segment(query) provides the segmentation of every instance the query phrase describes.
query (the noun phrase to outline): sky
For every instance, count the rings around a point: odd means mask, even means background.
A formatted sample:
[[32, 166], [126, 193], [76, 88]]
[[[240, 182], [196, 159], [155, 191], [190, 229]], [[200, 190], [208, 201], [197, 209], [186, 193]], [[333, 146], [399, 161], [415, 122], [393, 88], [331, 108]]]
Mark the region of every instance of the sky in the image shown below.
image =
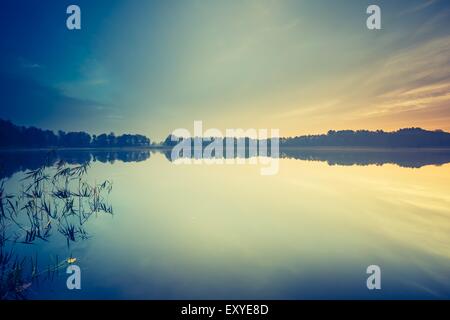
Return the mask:
[[[228, 128], [278, 128], [282, 137], [344, 129], [394, 130], [406, 127], [450, 130], [450, 0], [399, 0], [395, 1], [357, 0], [333, 1], [313, 0], [169, 0], [165, 1], [121, 0], [2, 0], [0, 6], [0, 117], [21, 125], [31, 125], [54, 130], [127, 133], [140, 133], [160, 141], [176, 128], [186, 128], [192, 131], [194, 120], [202, 120], [204, 128], [217, 128], [224, 131]], [[366, 9], [371, 3], [380, 6], [382, 30], [369, 30], [366, 26]], [[66, 26], [66, 9], [72, 3], [81, 8], [81, 30], [68, 30]]]

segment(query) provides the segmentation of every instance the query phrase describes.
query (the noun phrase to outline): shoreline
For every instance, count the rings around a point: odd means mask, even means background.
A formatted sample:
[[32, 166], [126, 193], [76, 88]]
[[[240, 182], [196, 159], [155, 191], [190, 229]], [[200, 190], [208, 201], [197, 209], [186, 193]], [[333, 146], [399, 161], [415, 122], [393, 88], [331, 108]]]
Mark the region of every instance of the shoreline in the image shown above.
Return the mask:
[[[340, 146], [280, 146], [279, 150], [303, 150], [326, 151], [358, 151], [362, 152], [385, 151], [438, 151], [450, 151], [450, 147], [378, 147], [346, 146], [338, 147]], [[68, 147], [58, 148], [51, 147], [37, 148], [0, 148], [0, 152], [28, 152], [49, 151], [47, 152], [56, 151], [54, 152], [63, 151], [149, 151], [170, 150], [174, 147], [166, 146], [137, 146], [135, 147], [76, 147], [72, 148]]]

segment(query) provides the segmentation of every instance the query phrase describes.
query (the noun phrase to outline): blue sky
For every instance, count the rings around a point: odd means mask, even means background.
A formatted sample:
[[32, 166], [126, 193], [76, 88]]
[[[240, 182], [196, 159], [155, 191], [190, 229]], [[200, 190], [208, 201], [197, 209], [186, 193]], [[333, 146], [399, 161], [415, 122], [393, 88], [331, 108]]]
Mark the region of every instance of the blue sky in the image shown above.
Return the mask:
[[[83, 130], [93, 133], [106, 132], [137, 132], [159, 140], [177, 127], [191, 128], [194, 120], [203, 120], [206, 127], [229, 128], [279, 128], [282, 135], [325, 132], [330, 129], [396, 129], [402, 127], [417, 126], [450, 130], [450, 18], [450, 2], [445, 0], [371, 1], [241, 0], [129, 1], [79, 0], [63, 1], [5, 0], [0, 3], [0, 78], [2, 106], [0, 116], [22, 125], [33, 125], [50, 129]], [[382, 30], [370, 31], [365, 27], [366, 9], [369, 4], [378, 4], [382, 11]], [[70, 31], [66, 28], [66, 7], [71, 4], [79, 4], [82, 14], [82, 30]]]

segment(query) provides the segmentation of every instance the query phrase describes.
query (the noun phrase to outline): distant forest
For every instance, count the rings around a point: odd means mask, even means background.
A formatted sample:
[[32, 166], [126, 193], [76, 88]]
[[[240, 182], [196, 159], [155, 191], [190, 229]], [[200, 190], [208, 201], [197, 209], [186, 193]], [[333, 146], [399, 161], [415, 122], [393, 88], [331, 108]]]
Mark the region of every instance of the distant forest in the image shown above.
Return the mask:
[[[316, 135], [309, 135], [286, 138], [280, 138], [280, 148], [299, 147], [345, 147], [398, 148], [450, 148], [450, 133], [440, 130], [430, 131], [419, 128], [407, 128], [392, 132], [360, 130], [356, 131], [350, 130], [335, 131], [331, 130], [326, 134]], [[113, 133], [96, 135], [91, 135], [85, 132], [71, 132], [44, 130], [38, 128], [18, 126], [8, 121], [0, 119], [0, 148], [12, 148], [16, 147], [31, 148], [45, 148], [54, 147], [77, 148], [89, 147], [94, 148], [121, 147], [151, 147], [150, 139], [143, 135], [135, 134], [125, 134], [117, 136]], [[180, 138], [173, 137], [169, 135], [161, 145], [170, 148], [174, 146]], [[248, 146], [251, 139], [246, 138], [235, 139], [235, 145], [240, 140]], [[203, 140], [203, 146], [211, 142]], [[191, 138], [193, 146], [196, 138]]]
[[[316, 135], [309, 135], [285, 138], [280, 138], [279, 143], [280, 148], [301, 147], [329, 147], [378, 148], [450, 148], [450, 133], [441, 130], [429, 131], [419, 128], [406, 128], [392, 132], [360, 130], [356, 131], [350, 130], [335, 131], [331, 130], [326, 134]], [[215, 139], [222, 140], [225, 149], [226, 143], [224, 138], [214, 138], [204, 139], [201, 143], [199, 138], [195, 137], [190, 139], [192, 149], [196, 145], [202, 145], [203, 148]], [[250, 144], [258, 141], [248, 138], [234, 138], [234, 146], [244, 146], [247, 148]], [[172, 147], [178, 143], [182, 138], [169, 135], [162, 144], [168, 147]], [[270, 138], [267, 145], [270, 149]]]
[[136, 134], [124, 134], [116, 137], [114, 133], [95, 135], [91, 135], [85, 132], [69, 132], [59, 131], [55, 134], [52, 130], [43, 130], [38, 128], [18, 126], [8, 121], [0, 119], [0, 148], [22, 147], [31, 148], [60, 147], [74, 148], [93, 147], [119, 147], [142, 146], [150, 146], [150, 139], [145, 136]]
[[335, 131], [331, 130], [326, 134], [316, 135], [311, 135], [280, 139], [280, 147], [315, 147], [319, 146], [330, 147], [364, 147], [387, 148], [445, 148], [450, 147], [450, 133], [441, 130], [429, 131], [419, 128], [406, 128], [391, 132], [385, 132], [381, 130], [374, 131], [360, 130], [356, 131], [350, 130]]

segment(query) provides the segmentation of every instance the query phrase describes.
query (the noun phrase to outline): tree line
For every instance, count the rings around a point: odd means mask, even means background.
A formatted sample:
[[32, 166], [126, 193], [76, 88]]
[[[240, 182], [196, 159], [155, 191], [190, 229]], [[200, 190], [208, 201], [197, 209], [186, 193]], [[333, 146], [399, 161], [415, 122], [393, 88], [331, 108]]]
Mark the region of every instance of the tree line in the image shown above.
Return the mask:
[[84, 147], [119, 147], [146, 146], [150, 146], [150, 139], [143, 135], [135, 134], [125, 134], [117, 136], [113, 133], [96, 135], [91, 135], [85, 132], [65, 132], [60, 130], [56, 133], [50, 130], [45, 130], [33, 127], [25, 127], [15, 125], [9, 121], [0, 119], [0, 147], [6, 148], [9, 147], [27, 147], [32, 148], [55, 147], [81, 148]]
[[[386, 132], [382, 130], [373, 131], [363, 130], [354, 131], [352, 130], [345, 130], [337, 131], [331, 130], [326, 134], [295, 136], [297, 137], [279, 138], [279, 144], [280, 148], [299, 147], [352, 147], [391, 148], [450, 148], [450, 133], [440, 130], [430, 131], [419, 128], [406, 128], [391, 132]], [[182, 140], [190, 140], [191, 147], [200, 146], [204, 147], [210, 144], [212, 140], [221, 140], [225, 147], [225, 139], [221, 138], [204, 138], [198, 137], [182, 138], [169, 135], [163, 143], [164, 146], [173, 147]], [[256, 143], [256, 140], [248, 138], [232, 138], [234, 146], [240, 145], [247, 148], [251, 142]], [[268, 147], [270, 148], [271, 139], [268, 139]]]
[[280, 147], [316, 147], [320, 146], [327, 147], [365, 147], [388, 148], [434, 148], [450, 147], [450, 133], [440, 130], [430, 131], [419, 128], [405, 128], [391, 132], [387, 132], [380, 130], [375, 131], [361, 130], [356, 131], [350, 130], [345, 130], [337, 131], [331, 130], [326, 134], [300, 136], [289, 138], [284, 138], [280, 139]]
[[[279, 139], [280, 147], [365, 147], [388, 148], [450, 148], [450, 133], [439, 130], [431, 131], [418, 128], [405, 128], [393, 132], [360, 130], [356, 131], [350, 130], [335, 131], [331, 130], [326, 134], [299, 136]], [[0, 148], [17, 147], [37, 148], [44, 147], [65, 147], [69, 148], [92, 147], [118, 147], [151, 146], [150, 139], [143, 135], [135, 134], [125, 134], [117, 136], [113, 133], [96, 135], [91, 135], [85, 132], [70, 132], [45, 130], [33, 127], [18, 126], [8, 121], [0, 119]], [[161, 145], [170, 148], [176, 145], [182, 138], [169, 135]], [[205, 138], [194, 137], [190, 139], [193, 147], [198, 144], [204, 147], [216, 138], [205, 139]], [[234, 138], [233, 145], [248, 147], [255, 140], [248, 138]], [[268, 143], [269, 150], [271, 142], [269, 138]], [[225, 139], [221, 138], [225, 145]], [[196, 144], [197, 139], [201, 140]]]

